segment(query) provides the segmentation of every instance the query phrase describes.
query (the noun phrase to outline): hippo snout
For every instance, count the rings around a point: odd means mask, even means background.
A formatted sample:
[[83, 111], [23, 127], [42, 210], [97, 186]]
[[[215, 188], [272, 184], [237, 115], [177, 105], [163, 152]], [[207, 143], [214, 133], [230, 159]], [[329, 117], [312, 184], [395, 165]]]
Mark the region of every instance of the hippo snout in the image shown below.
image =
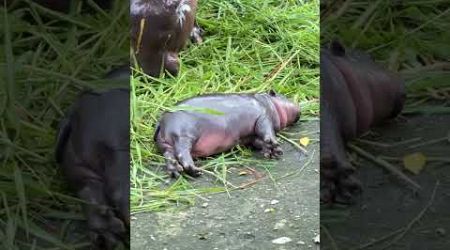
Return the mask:
[[301, 113], [299, 109], [298, 109], [296, 113], [296, 115], [293, 121], [293, 123], [297, 123], [300, 119], [300, 115]]

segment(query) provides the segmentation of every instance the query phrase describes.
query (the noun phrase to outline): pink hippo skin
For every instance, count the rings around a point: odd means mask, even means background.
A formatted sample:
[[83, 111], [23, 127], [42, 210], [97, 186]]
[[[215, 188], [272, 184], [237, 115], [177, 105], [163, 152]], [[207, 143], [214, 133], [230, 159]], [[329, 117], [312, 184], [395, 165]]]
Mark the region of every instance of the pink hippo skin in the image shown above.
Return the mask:
[[347, 203], [351, 202], [353, 194], [360, 191], [360, 184], [354, 176], [354, 169], [346, 156], [346, 142], [358, 136], [386, 120], [395, 117], [402, 109], [406, 96], [403, 81], [395, 74], [379, 66], [366, 54], [355, 51], [346, 51], [342, 45], [333, 41], [329, 49], [322, 49], [321, 54], [321, 136], [320, 140], [321, 154], [321, 201], [327, 203]]
[[201, 30], [196, 24], [195, 18], [197, 7], [197, 0], [131, 0], [130, 4], [131, 26], [131, 41], [137, 61], [143, 69], [145, 73], [151, 76], [159, 76], [162, 69], [167, 71], [174, 76], [178, 74], [179, 68], [178, 53], [185, 45], [189, 38], [198, 43], [202, 42], [201, 35]]
[[[261, 150], [264, 156], [268, 158], [279, 158], [282, 154], [282, 150], [277, 141], [275, 133], [280, 130], [298, 121], [300, 116], [299, 106], [291, 102], [282, 95], [277, 95], [272, 91], [268, 94], [224, 94], [204, 95], [185, 100], [177, 104], [177, 107], [188, 106], [190, 111], [186, 110], [163, 113], [154, 137], [158, 147], [166, 159], [167, 172], [173, 177], [178, 177], [182, 171], [194, 176], [199, 175], [199, 169], [195, 166], [193, 158], [206, 157], [229, 150], [238, 144], [249, 145]], [[222, 114], [213, 114], [198, 110], [193, 111], [192, 108], [205, 108], [217, 111]]]

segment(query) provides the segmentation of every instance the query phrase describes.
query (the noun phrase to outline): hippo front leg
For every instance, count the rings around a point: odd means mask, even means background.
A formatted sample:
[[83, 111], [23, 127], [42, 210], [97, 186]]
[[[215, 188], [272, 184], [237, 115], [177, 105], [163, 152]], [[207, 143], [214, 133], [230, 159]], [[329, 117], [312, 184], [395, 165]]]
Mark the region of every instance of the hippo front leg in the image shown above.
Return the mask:
[[253, 142], [253, 146], [261, 150], [265, 158], [280, 158], [283, 153], [282, 149], [277, 141], [275, 133], [272, 122], [268, 117], [263, 117], [258, 119], [255, 128], [256, 137]]
[[[130, 158], [128, 150], [119, 150], [115, 151], [112, 151], [107, 162], [108, 169], [105, 173], [105, 178], [106, 182], [105, 187], [107, 191], [106, 194], [110, 202], [116, 210], [119, 218], [124, 222], [125, 226], [129, 229], [130, 220], [129, 205], [130, 190], [129, 161]], [[127, 238], [127, 235], [124, 236]]]
[[349, 204], [353, 202], [353, 195], [361, 190], [361, 186], [358, 180], [355, 176], [355, 170], [348, 160], [338, 156], [336, 155], [322, 155], [322, 154], [326, 154], [321, 152], [321, 177], [320, 183], [321, 183], [320, 191], [321, 201], [325, 203], [334, 203]]
[[78, 192], [79, 197], [87, 203], [83, 207], [85, 212], [90, 232], [89, 233], [94, 249], [114, 249], [120, 241], [121, 236], [125, 233], [126, 229], [122, 221], [116, 217], [112, 208], [107, 203], [104, 191], [104, 184], [97, 180], [88, 180], [82, 188]]
[[320, 189], [321, 197], [321, 201], [325, 203], [334, 203], [334, 202], [347, 204], [352, 202], [353, 194], [359, 192], [361, 188], [359, 181], [355, 177], [355, 170], [349, 161], [346, 155], [344, 140], [336, 124], [337, 123], [334, 117], [329, 111], [328, 105], [324, 104], [322, 107], [320, 130], [321, 130], [320, 147], [320, 156], [321, 160], [320, 165], [320, 181], [321, 185]]

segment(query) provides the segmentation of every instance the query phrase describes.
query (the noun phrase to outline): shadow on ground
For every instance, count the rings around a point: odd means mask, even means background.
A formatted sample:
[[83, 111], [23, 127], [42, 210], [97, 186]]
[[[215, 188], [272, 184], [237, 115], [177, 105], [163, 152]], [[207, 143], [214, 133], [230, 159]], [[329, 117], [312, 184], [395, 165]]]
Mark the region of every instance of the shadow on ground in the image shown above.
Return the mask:
[[[258, 176], [265, 175], [260, 180], [239, 190], [207, 196], [206, 200], [198, 199], [195, 206], [182, 210], [138, 214], [133, 216], [131, 226], [131, 249], [148, 249], [189, 250], [214, 249], [227, 250], [244, 249], [248, 250], [257, 249], [319, 249], [318, 245], [314, 244], [313, 238], [319, 233], [319, 141], [319, 122], [315, 121], [303, 122], [286, 132], [296, 134], [295, 138], [307, 136], [313, 140], [308, 146], [308, 156], [304, 154], [287, 142], [283, 142], [284, 155], [282, 160], [278, 161], [268, 175], [264, 170], [259, 170]], [[230, 169], [228, 176], [229, 182], [244, 183], [251, 183], [253, 177], [238, 175], [244, 169]], [[205, 175], [194, 181], [196, 185], [211, 185], [212, 181]], [[281, 237], [289, 237], [291, 241], [284, 244], [275, 244], [271, 242]]]
[[[402, 160], [403, 156], [418, 152], [424, 153], [428, 160], [424, 170], [417, 175], [404, 171], [407, 175], [421, 186], [420, 191], [414, 191], [406, 184], [370, 161], [358, 158], [359, 177], [363, 184], [363, 192], [355, 205], [348, 208], [321, 209], [321, 213], [325, 219], [322, 223], [330, 233], [331, 238], [326, 236], [322, 232], [322, 249], [363, 249], [367, 250], [380, 249], [442, 250], [447, 249], [450, 244], [450, 191], [450, 142], [444, 139], [450, 131], [450, 115], [445, 116], [410, 116], [407, 121], [400, 124], [391, 124], [373, 131], [382, 135], [378, 140], [384, 143], [393, 143], [417, 138], [415, 142], [396, 147], [364, 146], [364, 149], [376, 156], [383, 156], [398, 167], [403, 165]], [[421, 146], [418, 145], [438, 138], [442, 138], [440, 142]]]

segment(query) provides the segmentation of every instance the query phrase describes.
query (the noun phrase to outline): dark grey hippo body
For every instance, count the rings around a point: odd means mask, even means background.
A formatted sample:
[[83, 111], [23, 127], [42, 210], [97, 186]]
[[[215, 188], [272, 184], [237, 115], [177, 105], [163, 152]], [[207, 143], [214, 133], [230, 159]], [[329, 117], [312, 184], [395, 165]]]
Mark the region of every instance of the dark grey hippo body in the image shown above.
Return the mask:
[[76, 101], [61, 124], [57, 140], [56, 157], [69, 184], [79, 197], [85, 201], [84, 208], [90, 235], [95, 249], [112, 249], [121, 241], [127, 243], [129, 236], [129, 191], [130, 187], [129, 170], [129, 164], [130, 160], [129, 151], [129, 89], [113, 89], [103, 92], [84, 92]]
[[345, 47], [334, 41], [330, 48], [321, 50], [321, 136], [320, 140], [321, 148], [321, 200], [328, 203], [337, 202], [348, 203], [351, 199], [353, 193], [360, 190], [360, 185], [354, 176], [354, 170], [346, 156], [346, 142], [358, 136], [384, 121], [394, 117], [401, 112], [406, 96], [403, 81], [395, 74], [374, 63], [368, 55], [355, 51], [345, 51]]
[[167, 71], [173, 75], [177, 75], [179, 70], [178, 52], [183, 48], [190, 37], [197, 42], [201, 42], [200, 29], [196, 25], [195, 18], [197, 7], [197, 0], [131, 0], [130, 4], [131, 26], [131, 43], [133, 47], [135, 55], [139, 64], [143, 69], [145, 73], [151, 76], [159, 76], [162, 69]]
[[155, 140], [159, 149], [164, 155], [168, 173], [175, 178], [183, 171], [195, 176], [199, 174], [199, 169], [194, 165], [193, 158], [209, 156], [226, 151], [239, 144], [249, 144], [261, 150], [266, 158], [275, 158], [281, 155], [282, 151], [277, 141], [275, 133], [280, 130], [296, 122], [300, 116], [300, 111], [299, 107], [282, 96], [272, 92], [268, 94], [219, 94], [199, 96], [178, 103], [177, 107], [185, 106], [191, 108], [210, 109], [220, 112], [220, 114], [213, 114], [198, 110], [185, 110], [163, 113], [155, 134]]

